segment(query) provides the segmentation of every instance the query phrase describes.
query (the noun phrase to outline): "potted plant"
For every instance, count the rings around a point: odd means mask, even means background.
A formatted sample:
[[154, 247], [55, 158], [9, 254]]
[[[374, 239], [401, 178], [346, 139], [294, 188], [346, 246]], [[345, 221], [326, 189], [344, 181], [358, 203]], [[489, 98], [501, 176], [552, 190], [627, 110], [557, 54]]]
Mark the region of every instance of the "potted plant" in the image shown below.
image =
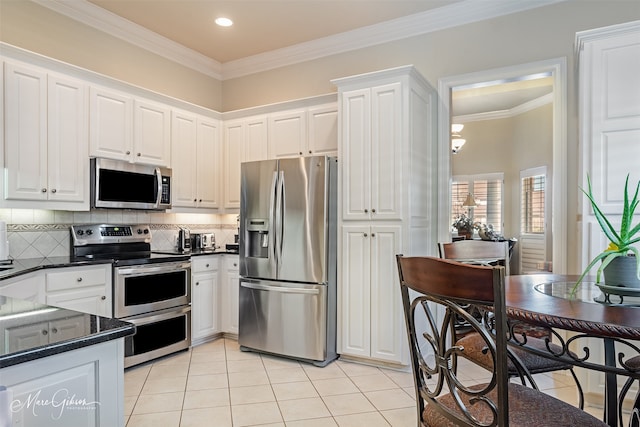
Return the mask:
[[476, 226], [473, 221], [473, 219], [467, 216], [464, 213], [459, 215], [457, 219], [453, 222], [452, 226], [456, 228], [458, 232], [458, 235], [463, 236], [467, 239], [471, 239], [473, 233]]
[[628, 187], [629, 175], [626, 176], [624, 191], [623, 208], [620, 229], [616, 230], [609, 220], [594, 200], [590, 178], [587, 176], [588, 191], [583, 190], [590, 202], [599, 225], [605, 235], [609, 239], [610, 243], [606, 250], [597, 255], [588, 265], [573, 288], [572, 293], [575, 293], [578, 286], [591, 269], [601, 260], [596, 276], [596, 283], [600, 283], [601, 273], [605, 273], [605, 284], [609, 286], [640, 287], [640, 255], [638, 249], [632, 245], [640, 241], [640, 223], [632, 226], [633, 217], [639, 201], [640, 180], [637, 184], [633, 198], [629, 197]]

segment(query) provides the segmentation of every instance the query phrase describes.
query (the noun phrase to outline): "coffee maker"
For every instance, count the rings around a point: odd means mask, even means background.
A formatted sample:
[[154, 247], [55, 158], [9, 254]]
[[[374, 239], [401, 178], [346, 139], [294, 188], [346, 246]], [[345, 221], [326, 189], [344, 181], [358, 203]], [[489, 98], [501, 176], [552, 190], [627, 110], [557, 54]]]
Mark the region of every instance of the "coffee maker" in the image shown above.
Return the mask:
[[191, 234], [189, 229], [181, 227], [178, 232], [177, 245], [177, 250], [180, 252], [191, 252]]

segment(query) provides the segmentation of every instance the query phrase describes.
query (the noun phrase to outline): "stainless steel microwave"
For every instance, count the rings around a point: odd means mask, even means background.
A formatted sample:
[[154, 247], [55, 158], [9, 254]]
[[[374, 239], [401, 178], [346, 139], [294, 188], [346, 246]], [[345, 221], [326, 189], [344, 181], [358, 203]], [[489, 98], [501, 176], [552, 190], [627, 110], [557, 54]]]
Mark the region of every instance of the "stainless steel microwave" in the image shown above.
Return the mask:
[[91, 158], [91, 207], [96, 208], [142, 209], [149, 210], [165, 210], [171, 208], [171, 169], [147, 165], [134, 164], [122, 161], [100, 158]]

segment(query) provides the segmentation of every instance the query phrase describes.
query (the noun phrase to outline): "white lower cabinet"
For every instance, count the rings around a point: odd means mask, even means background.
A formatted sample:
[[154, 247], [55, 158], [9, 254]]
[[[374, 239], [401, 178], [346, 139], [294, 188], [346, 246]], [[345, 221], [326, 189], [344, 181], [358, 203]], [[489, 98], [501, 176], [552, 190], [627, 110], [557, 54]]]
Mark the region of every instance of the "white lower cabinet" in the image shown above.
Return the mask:
[[341, 286], [339, 314], [341, 313], [338, 349], [340, 354], [407, 365], [406, 336], [402, 305], [400, 296], [395, 255], [402, 249], [401, 240], [402, 227], [398, 225], [383, 225], [375, 226], [354, 224], [342, 226], [341, 282], [346, 285]]
[[107, 317], [112, 317], [112, 285], [111, 264], [105, 264], [93, 266], [71, 267], [49, 270], [45, 274], [46, 304], [77, 311]]
[[219, 271], [218, 266], [219, 258], [218, 254], [213, 256], [200, 256], [192, 258], [192, 292], [191, 296], [192, 304], [192, 343], [197, 344], [220, 332], [218, 319], [219, 315]]
[[221, 309], [222, 320], [221, 323], [221, 328], [223, 332], [237, 336], [239, 324], [239, 255], [224, 255], [225, 262], [224, 275], [222, 281], [222, 299], [223, 303]]
[[49, 321], [20, 326], [6, 328], [5, 333], [5, 351], [10, 353], [62, 341], [86, 334], [86, 320], [84, 315], [76, 315], [78, 316], [67, 317], [56, 320]]
[[124, 352], [123, 338], [94, 345], [7, 367], [0, 370], [1, 385], [5, 386], [12, 395], [12, 409], [8, 425], [39, 427], [61, 426], [108, 427], [124, 425]]

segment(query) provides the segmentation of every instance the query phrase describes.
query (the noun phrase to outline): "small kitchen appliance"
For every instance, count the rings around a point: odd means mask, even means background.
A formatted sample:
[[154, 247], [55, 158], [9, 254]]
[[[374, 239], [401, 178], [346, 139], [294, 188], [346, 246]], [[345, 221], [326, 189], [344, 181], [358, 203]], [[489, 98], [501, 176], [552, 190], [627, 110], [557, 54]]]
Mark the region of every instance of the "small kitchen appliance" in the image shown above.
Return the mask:
[[208, 250], [213, 251], [215, 248], [215, 233], [191, 233], [192, 249], [197, 250]]
[[177, 240], [177, 248], [178, 252], [186, 253], [191, 252], [191, 234], [189, 229], [181, 227], [179, 230]]

